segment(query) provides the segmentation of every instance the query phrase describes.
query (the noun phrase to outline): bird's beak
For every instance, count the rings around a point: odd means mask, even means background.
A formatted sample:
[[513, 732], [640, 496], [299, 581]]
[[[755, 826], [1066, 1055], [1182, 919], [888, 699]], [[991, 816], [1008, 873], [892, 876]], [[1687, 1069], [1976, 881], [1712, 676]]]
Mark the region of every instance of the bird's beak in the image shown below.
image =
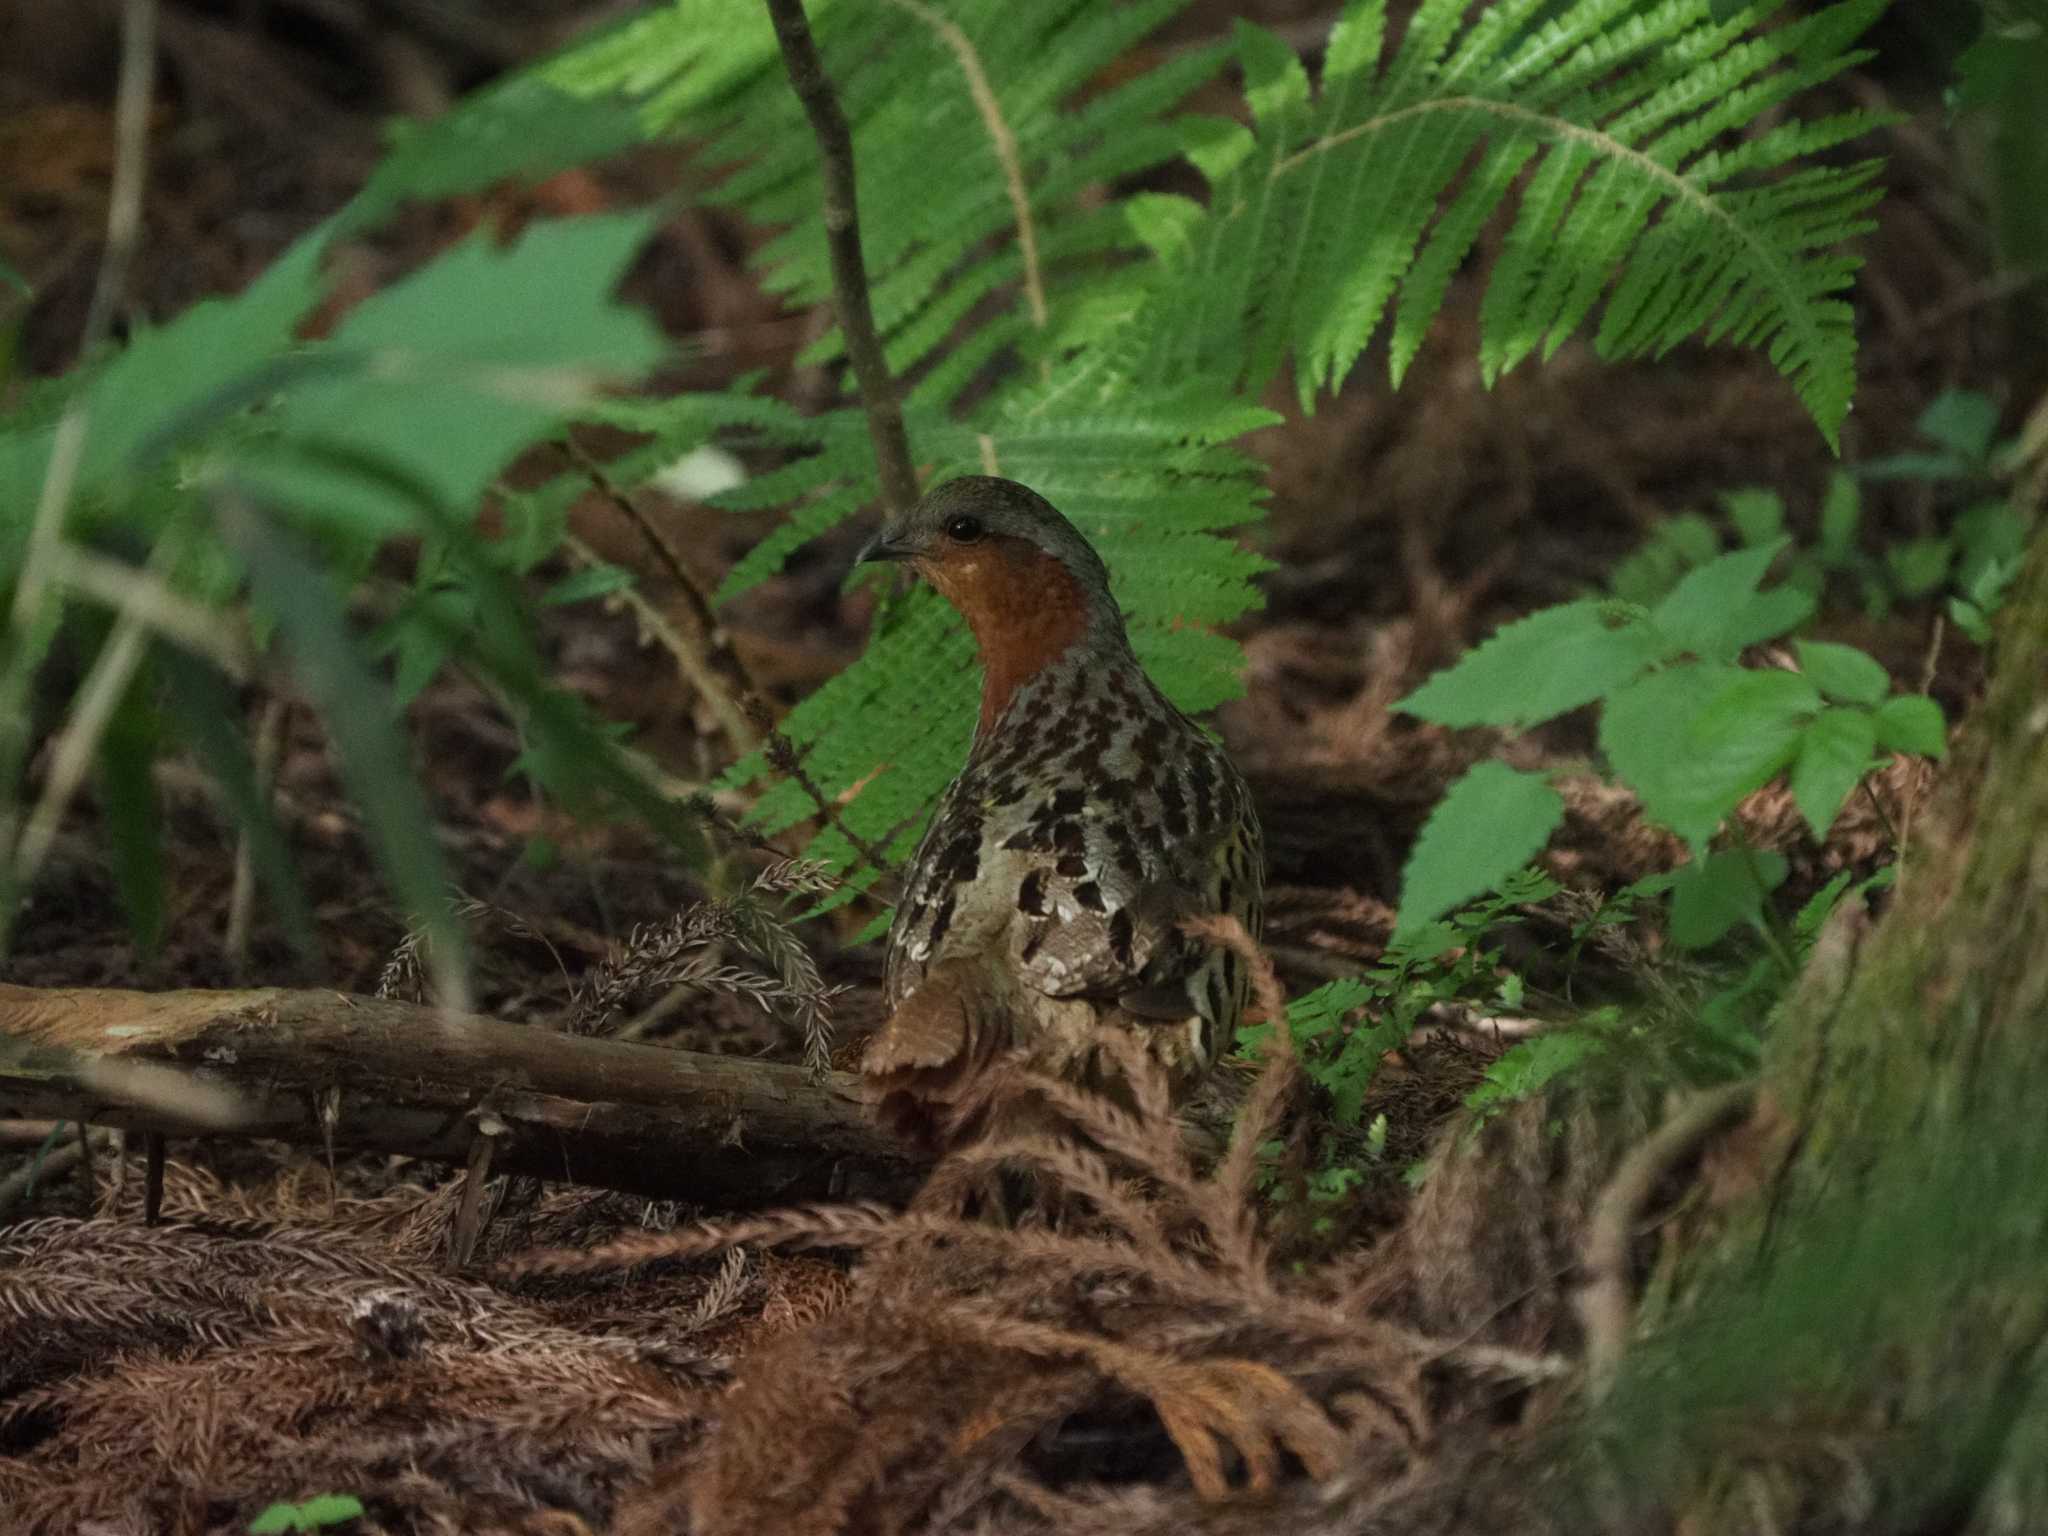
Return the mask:
[[896, 531], [885, 527], [864, 545], [856, 557], [856, 563], [883, 562], [902, 562], [914, 558], [915, 552]]

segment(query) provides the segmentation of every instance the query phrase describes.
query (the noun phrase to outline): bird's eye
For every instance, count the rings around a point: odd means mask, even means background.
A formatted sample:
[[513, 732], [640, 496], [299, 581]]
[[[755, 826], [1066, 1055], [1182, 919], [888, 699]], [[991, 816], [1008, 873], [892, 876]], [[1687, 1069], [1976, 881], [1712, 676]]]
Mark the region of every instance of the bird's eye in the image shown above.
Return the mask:
[[984, 535], [985, 529], [980, 519], [967, 515], [959, 515], [948, 520], [945, 526], [945, 531], [950, 538], [959, 543], [971, 543], [977, 541]]

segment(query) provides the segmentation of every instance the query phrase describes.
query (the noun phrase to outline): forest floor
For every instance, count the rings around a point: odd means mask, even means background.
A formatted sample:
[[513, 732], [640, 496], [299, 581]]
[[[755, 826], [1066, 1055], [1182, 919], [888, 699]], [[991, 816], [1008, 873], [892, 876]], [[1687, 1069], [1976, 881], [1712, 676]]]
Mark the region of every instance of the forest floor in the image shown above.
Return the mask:
[[[423, 1164], [226, 1143], [172, 1145], [162, 1229], [141, 1226], [139, 1157], [98, 1156], [25, 1185], [40, 1131], [0, 1126], [0, 1529], [239, 1531], [269, 1503], [350, 1492], [370, 1509], [357, 1529], [664, 1530], [687, 1505], [697, 1531], [941, 1528], [985, 1515], [995, 1530], [1106, 1526], [1112, 1486], [1125, 1531], [1165, 1518], [1180, 1490], [1317, 1469], [1339, 1443], [1395, 1481], [1470, 1425], [1509, 1434], [1537, 1419], [1572, 1323], [1558, 1280], [1487, 1340], [1503, 1353], [1484, 1369], [1447, 1344], [1455, 1318], [1412, 1295], [1425, 1248], [1474, 1241], [1491, 1200], [1438, 1190], [1425, 1221], [1397, 1172], [1432, 1143], [1495, 1047], [1482, 1029], [1415, 1052], [1377, 1088], [1392, 1172], [1351, 1193], [1300, 1294], [1262, 1290], [1221, 1195], [1177, 1194], [1169, 1151], [1132, 1154], [1164, 1191], [1116, 1239], [1153, 1255], [1148, 1303], [1079, 1289], [1073, 1254], [957, 1245], [925, 1272], [901, 1256], [907, 1233], [861, 1215], [822, 1258], [753, 1246], [589, 1273], [512, 1273], [508, 1260], [717, 1214], [581, 1189], [500, 1182], [476, 1269], [452, 1275], [443, 1262], [458, 1175]], [[1246, 535], [1273, 560], [1262, 609], [1234, 628], [1250, 658], [1246, 693], [1215, 721], [1255, 789], [1271, 847], [1269, 947], [1290, 995], [1372, 962], [1385, 942], [1402, 857], [1434, 799], [1478, 755], [1583, 770], [1593, 745], [1581, 722], [1515, 741], [1420, 726], [1388, 706], [1503, 620], [1598, 588], [1663, 520], [1749, 486], [1774, 488], [1808, 537], [1835, 460], [1782, 381], [1757, 357], [1689, 348], [1655, 364], [1607, 365], [1581, 341], [1484, 389], [1474, 359], [1478, 288], [1467, 277], [1399, 394], [1369, 359], [1341, 394], [1250, 443], [1270, 467], [1269, 518]], [[488, 24], [448, 24], [455, 8], [397, 6], [412, 22], [350, 30], [351, 5], [219, 5], [166, 3], [161, 97], [134, 314], [158, 319], [239, 285], [362, 182], [390, 112], [422, 112], [560, 39], [574, 6], [505, 5]], [[160, 947], [137, 951], [89, 801], [67, 827], [19, 923], [4, 980], [43, 987], [303, 986], [370, 994], [403, 940], [313, 716], [295, 707], [278, 716], [277, 803], [320, 923], [321, 956], [306, 960], [260, 914], [239, 954], [226, 933], [236, 845], [196, 771], [162, 776], [172, 909]], [[518, 920], [479, 925], [477, 1008], [545, 1027], [615, 947], [713, 892], [635, 828], [572, 826], [506, 777], [519, 745], [485, 693], [448, 679], [412, 706], [416, 762], [465, 893]], [[1888, 191], [1859, 281], [1862, 378], [1842, 461], [1905, 450], [1917, 415], [1945, 387], [2017, 395], [1992, 265], [1932, 88], [1852, 76], [1844, 95], [1911, 114], [1885, 136]], [[44, 373], [66, 365], [93, 276], [111, 147], [111, 33], [45, 27], [32, 0], [1, 8], [0, 74], [0, 249], [38, 291], [16, 328], [16, 367]], [[793, 361], [813, 327], [763, 296], [745, 265], [759, 234], [698, 211], [671, 220], [628, 281], [712, 384], [757, 367], [790, 399], [818, 401], [829, 384]], [[557, 672], [687, 786], [723, 767], [721, 740], [629, 613], [590, 602], [546, 613]], [[867, 600], [841, 589], [859, 526], [825, 539], [721, 616], [756, 686], [787, 703], [858, 654]], [[407, 214], [339, 265], [342, 294], [359, 297], [470, 228], [644, 197], [674, 169], [652, 152], [619, 167]], [[1585, 773], [1549, 868], [1579, 889], [1608, 890], [1676, 861], [1678, 848]], [[1923, 604], [1825, 621], [1959, 716], [1980, 686], [1980, 656]], [[1852, 805], [1825, 848], [1803, 841], [1786, 798], [1766, 790], [1745, 812], [1761, 843], [1785, 848], [1804, 888], [1887, 855], [1882, 816]], [[861, 914], [802, 930], [835, 999], [836, 1059], [848, 1060], [879, 1016], [879, 946], [849, 944]], [[702, 1050], [795, 1056], [802, 1044], [745, 998], [706, 998], [678, 1012], [663, 1039]], [[763, 524], [679, 502], [651, 507], [710, 580], [762, 535]], [[600, 495], [576, 509], [575, 529], [659, 604], [674, 598]], [[1926, 533], [1941, 509], [1923, 484], [1868, 486], [1864, 533], [1874, 542]], [[1164, 1341], [1194, 1318], [1232, 1339], [1229, 1368]], [[1540, 984], [1556, 913], [1531, 915], [1514, 957]], [[1206, 1275], [1160, 1279], [1190, 1224]], [[1196, 6], [1164, 45], [1223, 27], [1223, 7]], [[1271, 3], [1265, 19], [1311, 32], [1324, 7]], [[1925, 785], [1896, 773], [1882, 791], [1900, 811]], [[1537, 1133], [1508, 1127], [1487, 1154], [1505, 1160]], [[1372, 1401], [1323, 1412], [1340, 1378]], [[1326, 1110], [1294, 1093], [1295, 1136]], [[862, 1395], [855, 1421], [817, 1404]], [[1078, 1354], [1095, 1308], [1117, 1313]], [[856, 1293], [849, 1252], [874, 1251]], [[1512, 1186], [1498, 1161], [1471, 1176]]]

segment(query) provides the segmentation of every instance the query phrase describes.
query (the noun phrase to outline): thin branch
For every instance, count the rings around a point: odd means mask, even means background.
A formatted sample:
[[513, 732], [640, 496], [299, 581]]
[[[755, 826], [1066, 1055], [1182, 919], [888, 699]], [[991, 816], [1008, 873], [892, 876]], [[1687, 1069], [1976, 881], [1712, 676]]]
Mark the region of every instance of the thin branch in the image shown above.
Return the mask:
[[893, 520], [905, 515], [917, 499], [917, 483], [899, 402], [874, 323], [859, 234], [855, 177], [849, 128], [811, 37], [801, 0], [766, 0], [793, 89], [804, 107], [819, 145], [824, 196], [823, 213], [834, 283], [836, 309], [862, 399], [877, 460], [886, 516]]
[[241, 624], [224, 622], [221, 611], [182, 594], [156, 573], [73, 546], [63, 546], [58, 550], [55, 578], [72, 590], [124, 615], [131, 615], [156, 634], [205, 659], [235, 683], [247, 682], [254, 668], [250, 646]]
[[78, 1139], [52, 1147], [43, 1155], [0, 1180], [0, 1215], [37, 1189], [54, 1184], [74, 1167], [84, 1163], [90, 1175], [94, 1151], [111, 1149], [112, 1133], [102, 1130], [88, 1131], [82, 1124], [77, 1126]]
[[1629, 1152], [1599, 1196], [1590, 1215], [1584, 1249], [1584, 1279], [1576, 1302], [1585, 1336], [1589, 1393], [1597, 1401], [1611, 1386], [1627, 1348], [1633, 1317], [1629, 1271], [1629, 1248], [1639, 1226], [1642, 1211], [1663, 1179], [1702, 1143], [1749, 1112], [1756, 1099], [1756, 1084], [1746, 1081], [1703, 1092], [1680, 1108], [1663, 1126]]
[[[562, 447], [592, 485], [642, 536], [680, 592], [682, 624], [672, 623], [642, 598], [632, 605], [675, 658], [687, 681], [706, 702], [738, 755], [746, 755], [759, 747], [759, 736], [750, 724], [744, 704], [753, 694], [751, 681], [722, 634], [707, 596], [678, 551], [637, 502], [611, 479], [605, 468], [572, 438], [563, 438]], [[583, 558], [596, 559], [581, 542], [571, 539], [571, 547]]]
[[[709, 707], [737, 753], [745, 756], [760, 744], [744, 710], [719, 680], [704, 646], [643, 593], [630, 586], [606, 595], [629, 609], [646, 636], [652, 637], [673, 659], [686, 685], [694, 689]], [[593, 567], [605, 564], [604, 558], [573, 533], [564, 535], [564, 547], [580, 566]]]
[[906, 10], [929, 26], [956, 56], [975, 105], [983, 119], [1003, 174], [1018, 230], [1024, 287], [1034, 327], [1044, 331], [1049, 321], [1035, 230], [1018, 146], [974, 44], [964, 30], [922, 0], [891, 0], [898, 8]]
[[[148, 652], [148, 624], [137, 610], [123, 609], [74, 697], [70, 718], [52, 753], [43, 791], [14, 848], [11, 889], [28, 890], [46, 857], [65, 814], [91, 766], [107, 730]], [[160, 541], [150, 563], [153, 571], [174, 569], [183, 548], [183, 539], [171, 534]]]
[[761, 723], [765, 732], [764, 751], [772, 767], [790, 777], [812, 801], [825, 821], [836, 830], [870, 867], [885, 875], [892, 873], [892, 867], [876, 845], [852, 830], [846, 823], [836, 802], [826, 795], [804, 767], [798, 750], [788, 737], [762, 718]]

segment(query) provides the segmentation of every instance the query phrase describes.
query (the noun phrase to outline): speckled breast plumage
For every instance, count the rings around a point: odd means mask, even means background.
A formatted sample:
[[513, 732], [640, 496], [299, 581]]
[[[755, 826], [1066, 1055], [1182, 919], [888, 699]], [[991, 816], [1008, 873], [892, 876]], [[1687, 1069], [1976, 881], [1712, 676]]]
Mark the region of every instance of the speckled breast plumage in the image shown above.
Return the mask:
[[892, 1008], [912, 994], [933, 968], [957, 957], [984, 957], [1017, 982], [1011, 1045], [1026, 1047], [1040, 1070], [1071, 1075], [1098, 1022], [1112, 1015], [1135, 1029], [1179, 1082], [1200, 1075], [1223, 1049], [1243, 1007], [1248, 979], [1237, 956], [1186, 936], [1178, 926], [1183, 918], [1219, 913], [1236, 915], [1255, 936], [1261, 923], [1263, 862], [1258, 824], [1244, 783], [1220, 747], [1163, 697], [1128, 652], [1096, 667], [1084, 652], [1066, 656], [1021, 687], [995, 723], [978, 738], [964, 770], [946, 792], [914, 860], [888, 942], [886, 986]]

